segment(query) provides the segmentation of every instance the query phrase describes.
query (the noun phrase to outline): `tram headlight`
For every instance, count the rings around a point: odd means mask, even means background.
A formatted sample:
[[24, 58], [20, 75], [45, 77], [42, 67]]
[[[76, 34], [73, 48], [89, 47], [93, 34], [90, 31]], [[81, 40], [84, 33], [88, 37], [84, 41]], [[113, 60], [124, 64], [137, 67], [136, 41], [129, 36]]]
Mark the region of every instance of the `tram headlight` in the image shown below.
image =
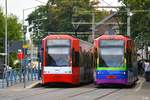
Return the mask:
[[100, 74], [99, 70], [97, 73], [98, 74]]
[[71, 74], [71, 71], [68, 71], [69, 74]]
[[124, 75], [127, 73], [124, 71], [123, 74]]

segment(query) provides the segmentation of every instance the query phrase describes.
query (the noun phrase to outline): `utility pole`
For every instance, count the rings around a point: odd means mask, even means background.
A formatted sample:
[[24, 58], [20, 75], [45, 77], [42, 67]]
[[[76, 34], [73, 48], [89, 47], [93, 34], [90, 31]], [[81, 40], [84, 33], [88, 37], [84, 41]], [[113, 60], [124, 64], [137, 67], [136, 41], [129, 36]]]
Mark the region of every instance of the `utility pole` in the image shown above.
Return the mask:
[[[25, 56], [23, 60], [24, 64], [23, 64], [21, 60], [21, 71], [23, 74], [23, 75], [24, 88], [26, 88], [26, 78], [25, 80], [26, 76], [25, 78], [26, 70], [26, 61], [25, 48], [23, 49], [23, 53]], [[25, 9], [23, 9], [23, 19], [22, 24], [23, 36], [24, 34], [23, 39], [23, 45], [25, 45], [26, 35], [25, 37], [26, 32], [25, 34], [26, 31], [23, 29], [25, 28], [24, 23], [24, 13]]]
[[40, 29], [39, 24], [40, 19], [38, 22], [38, 80], [40, 80], [40, 66], [41, 68], [40, 63], [40, 30], [39, 27]]
[[92, 16], [92, 39], [94, 43], [95, 35], [95, 13], [93, 11]]
[[8, 32], [7, 27], [7, 0], [5, 0], [5, 64], [7, 68], [7, 62], [8, 56], [7, 58], [8, 53], [7, 46], [7, 40], [8, 42], [7, 37], [7, 33], [8, 35], [7, 30]]
[[130, 13], [130, 9], [131, 8], [127, 7], [127, 34], [130, 38], [131, 34], [130, 29], [130, 15], [131, 17]]
[[[23, 68], [24, 70], [23, 74], [22, 72], [23, 76], [24, 88], [26, 87], [26, 63], [27, 58], [25, 54], [25, 47], [23, 51], [23, 52], [25, 56], [24, 59], [24, 63], [25, 65], [23, 65], [23, 62], [21, 62], [21, 73]], [[35, 8], [36, 10], [37, 6], [33, 7], [31, 7], [29, 8], [23, 9], [23, 16], [22, 25], [22, 29], [24, 34], [23, 38], [24, 36], [23, 41], [23, 45], [27, 45], [25, 44], [26, 40], [25, 36], [26, 34], [25, 35], [26, 31], [25, 32], [24, 28], [27, 29], [24, 27], [27, 27], [23, 24], [25, 24], [25, 11]], [[24, 66], [24, 68], [22, 67]]]
[[[78, 22], [74, 22], [72, 21], [73, 26], [78, 25], [78, 28], [80, 24], [81, 26], [81, 24], [84, 25], [89, 25], [87, 24], [92, 25], [92, 39], [94, 42], [95, 34], [95, 25], [99, 23], [96, 23], [95, 20], [95, 15], [96, 11], [84, 11], [87, 12], [92, 13], [92, 22], [82, 22], [81, 20]], [[115, 9], [123, 7], [124, 6], [101, 6], [99, 7], [94, 7], [97, 8], [115, 8]], [[110, 23], [105, 23], [108, 24], [112, 24]]]

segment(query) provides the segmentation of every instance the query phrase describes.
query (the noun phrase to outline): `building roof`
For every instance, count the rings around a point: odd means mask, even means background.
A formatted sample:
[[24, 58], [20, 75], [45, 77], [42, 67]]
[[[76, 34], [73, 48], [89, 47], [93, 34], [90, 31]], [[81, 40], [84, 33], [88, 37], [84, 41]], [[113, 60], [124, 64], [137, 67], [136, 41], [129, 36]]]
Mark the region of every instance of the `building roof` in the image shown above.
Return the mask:
[[107, 21], [109, 20], [117, 14], [119, 12], [115, 12], [110, 15], [106, 17], [98, 23], [96, 24], [95, 28], [96, 28], [103, 24]]

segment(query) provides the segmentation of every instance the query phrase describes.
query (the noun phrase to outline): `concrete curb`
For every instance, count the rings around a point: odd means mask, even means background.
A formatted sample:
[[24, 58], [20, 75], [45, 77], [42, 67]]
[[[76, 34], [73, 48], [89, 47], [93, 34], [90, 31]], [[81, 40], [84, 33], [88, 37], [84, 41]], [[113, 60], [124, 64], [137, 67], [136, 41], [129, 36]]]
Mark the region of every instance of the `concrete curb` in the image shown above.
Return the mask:
[[42, 82], [40, 81], [38, 81], [26, 87], [26, 89], [30, 89], [34, 87], [38, 84]]

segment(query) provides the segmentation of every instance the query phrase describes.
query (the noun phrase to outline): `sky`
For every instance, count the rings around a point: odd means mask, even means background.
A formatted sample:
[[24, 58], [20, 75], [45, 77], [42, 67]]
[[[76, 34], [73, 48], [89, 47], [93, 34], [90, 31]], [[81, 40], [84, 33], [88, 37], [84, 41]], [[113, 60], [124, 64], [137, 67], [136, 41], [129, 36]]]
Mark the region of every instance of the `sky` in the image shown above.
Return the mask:
[[[12, 12], [12, 14], [17, 16], [20, 22], [21, 20], [22, 22], [23, 16], [23, 9], [31, 8], [33, 9], [25, 10], [25, 11], [24, 15], [26, 19], [28, 15], [34, 10], [35, 10], [34, 6], [35, 7], [39, 5], [44, 5], [44, 2], [46, 3], [48, 0], [7, 0], [7, 6], [8, 14], [11, 14]], [[4, 10], [5, 8], [5, 0], [0, 0], [0, 5]], [[42, 1], [43, 3], [39, 2], [37, 1]]]
[[[17, 16], [20, 22], [22, 21], [23, 17], [23, 9], [31, 8], [33, 9], [25, 10], [25, 15], [24, 13], [25, 20], [29, 14], [34, 10], [35, 10], [34, 6], [35, 7], [39, 5], [44, 5], [44, 2], [46, 3], [48, 0], [7, 0], [8, 4], [7, 3], [8, 14], [12, 14], [11, 13]], [[119, 0], [100, 0], [101, 5], [104, 6], [108, 6], [112, 5], [110, 6], [116, 6], [120, 4], [117, 2]], [[0, 5], [4, 10], [5, 6], [5, 0], [0, 0]], [[37, 1], [42, 1], [43, 3], [39, 2]]]

